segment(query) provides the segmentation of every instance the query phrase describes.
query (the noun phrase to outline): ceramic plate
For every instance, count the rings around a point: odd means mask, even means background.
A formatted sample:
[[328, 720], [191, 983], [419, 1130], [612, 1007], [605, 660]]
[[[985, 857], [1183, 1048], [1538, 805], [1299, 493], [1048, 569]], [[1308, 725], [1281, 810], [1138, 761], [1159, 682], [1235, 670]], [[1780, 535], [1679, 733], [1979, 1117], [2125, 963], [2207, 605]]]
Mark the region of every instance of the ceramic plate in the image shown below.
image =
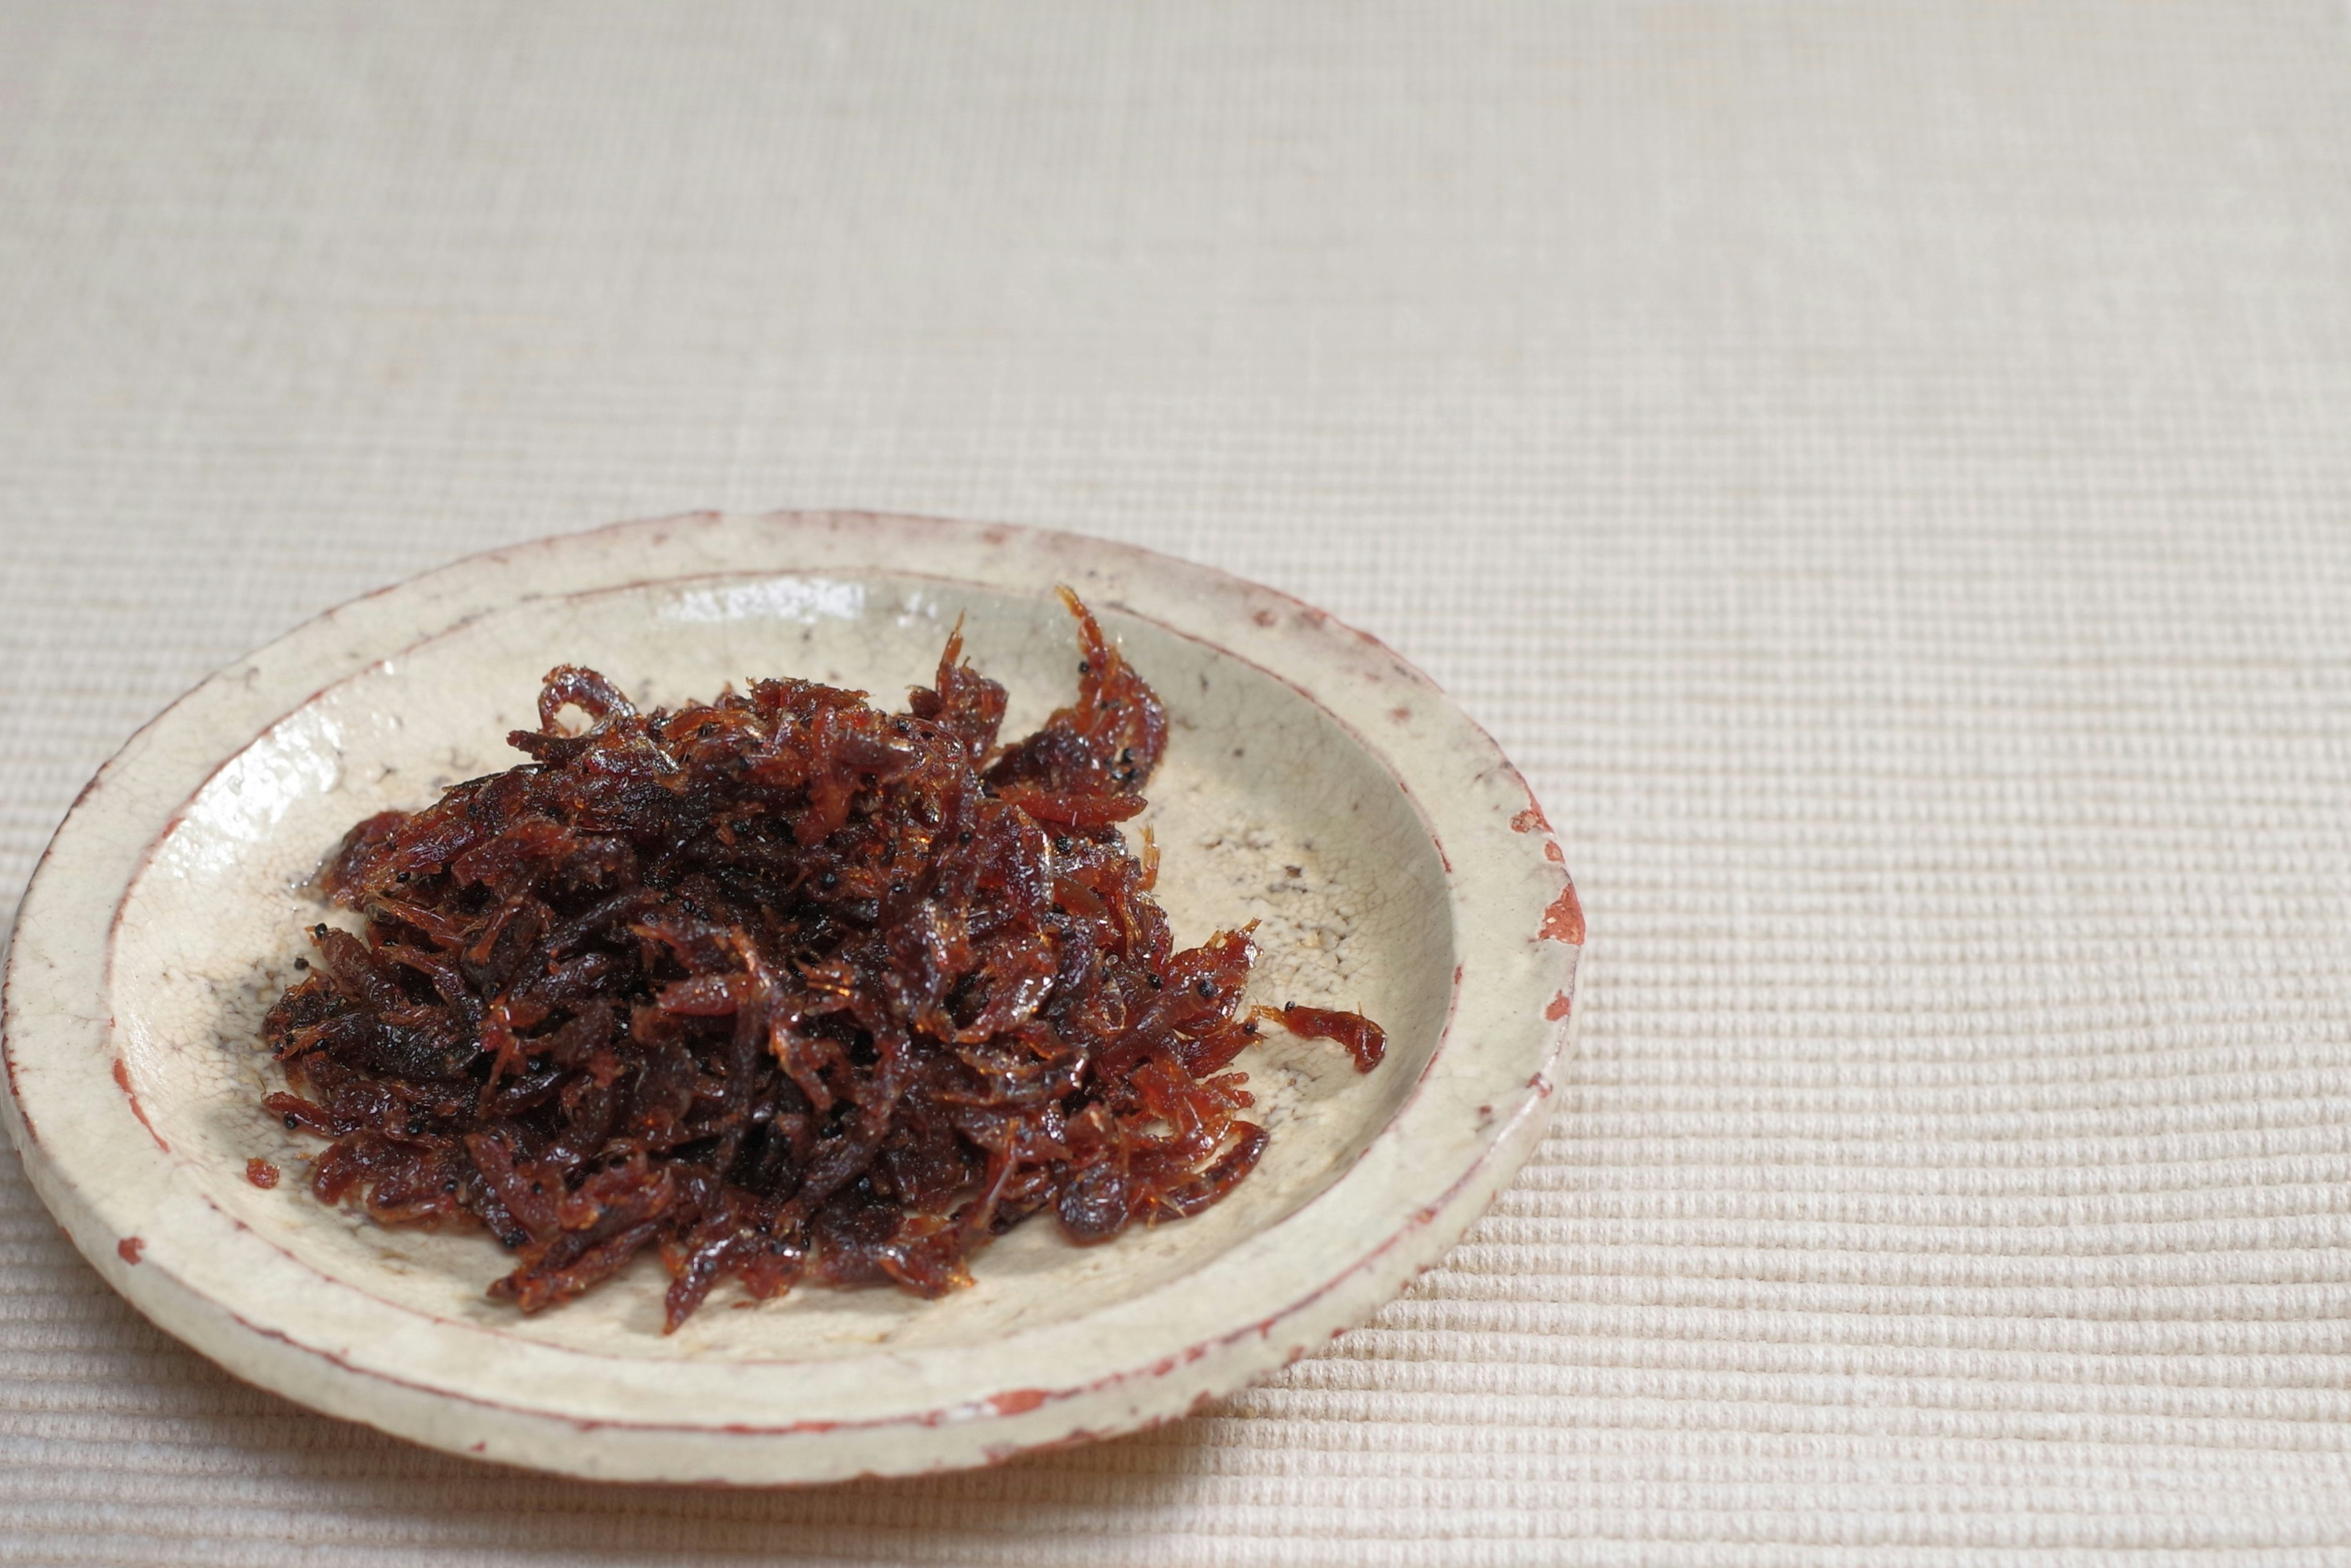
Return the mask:
[[[589, 1477], [765, 1485], [956, 1468], [1178, 1416], [1359, 1322], [1457, 1239], [1539, 1137], [1567, 1020], [1583, 923], [1548, 822], [1509, 761], [1430, 682], [1378, 643], [1282, 594], [1173, 559], [1075, 535], [838, 513], [674, 517], [482, 555], [340, 608], [205, 682], [138, 734], [83, 792], [24, 897], [7, 967], [4, 1017], [11, 1130], [35, 1186], [80, 1249], [143, 1314], [235, 1374], [312, 1406], [448, 1450]], [[756, 1306], [724, 1289], [676, 1334], [661, 1333], [662, 1270], [652, 1259], [576, 1302], [528, 1318], [483, 1291], [509, 1265], [486, 1234], [387, 1228], [317, 1203], [300, 1176], [319, 1147], [259, 1109], [277, 1077], [257, 1027], [323, 911], [308, 879], [350, 822], [517, 760], [501, 737], [531, 719], [539, 676], [559, 661], [593, 664], [644, 705], [714, 695], [726, 682], [786, 673], [866, 689], [888, 706], [927, 678], [958, 615], [975, 664], [1014, 694], [1005, 734], [1022, 735], [1074, 689], [1072, 627], [1050, 588], [1074, 585], [1169, 707], [1173, 736], [1144, 817], [1165, 852], [1159, 894], [1183, 943], [1253, 918], [1262, 955], [1249, 1000], [1361, 1008], [1389, 1030], [1388, 1060], [1364, 1076], [1337, 1046], [1273, 1034], [1244, 1056], [1271, 1141], [1254, 1175], [1209, 1212], [1079, 1249], [1047, 1219], [1020, 1226], [976, 1260], [974, 1287], [929, 1303], [893, 1291], [804, 1289]], [[246, 1180], [251, 1156], [287, 1169], [273, 1190]]]

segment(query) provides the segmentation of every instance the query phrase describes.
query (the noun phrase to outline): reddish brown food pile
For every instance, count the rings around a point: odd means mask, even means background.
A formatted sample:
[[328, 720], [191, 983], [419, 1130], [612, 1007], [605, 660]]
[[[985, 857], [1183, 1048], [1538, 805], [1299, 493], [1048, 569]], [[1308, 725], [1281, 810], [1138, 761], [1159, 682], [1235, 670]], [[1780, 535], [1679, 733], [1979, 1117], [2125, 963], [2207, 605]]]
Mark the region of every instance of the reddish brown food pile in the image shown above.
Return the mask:
[[[961, 662], [959, 633], [904, 715], [883, 714], [857, 693], [782, 679], [675, 712], [640, 713], [600, 674], [567, 665], [547, 678], [536, 729], [509, 737], [533, 761], [452, 789], [425, 810], [375, 816], [355, 827], [322, 879], [334, 901], [365, 916], [365, 937], [316, 926], [316, 968], [269, 1011], [264, 1030], [294, 1090], [265, 1102], [288, 1124], [336, 1140], [311, 1172], [314, 1193], [393, 1224], [479, 1221], [520, 1258], [490, 1290], [528, 1312], [574, 1297], [653, 1247], [670, 1273], [666, 1320], [673, 1330], [726, 1277], [763, 1298], [808, 1278], [836, 1284], [891, 1281], [926, 1297], [966, 1284], [970, 1254], [1021, 1218], [1048, 1207], [1081, 1243], [1212, 1205], [1251, 1170], [1267, 1140], [1233, 1060], [1258, 1030], [1237, 1009], [1254, 954], [1246, 931], [1179, 952], [1153, 899], [1156, 851], [1130, 856], [1114, 825], [1134, 814], [1167, 738], [1163, 706], [1066, 590], [1080, 628], [1080, 695], [1024, 741], [997, 746], [1007, 693]], [[592, 721], [577, 735], [557, 722], [567, 706]]]

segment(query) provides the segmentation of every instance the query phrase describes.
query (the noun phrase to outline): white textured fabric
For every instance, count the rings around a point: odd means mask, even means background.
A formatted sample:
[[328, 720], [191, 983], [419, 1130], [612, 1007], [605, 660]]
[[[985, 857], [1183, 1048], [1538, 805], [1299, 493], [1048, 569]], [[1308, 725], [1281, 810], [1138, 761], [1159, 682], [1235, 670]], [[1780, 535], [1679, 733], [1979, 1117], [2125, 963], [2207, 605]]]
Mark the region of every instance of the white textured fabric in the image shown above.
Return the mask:
[[338, 600], [486, 543], [688, 507], [866, 506], [1072, 527], [1154, 545], [1283, 586], [1386, 638], [1441, 679], [1526, 768], [1562, 831], [1593, 930], [1583, 1032], [1549, 1142], [1446, 1266], [1330, 1352], [1179, 1427], [958, 1478], [768, 1496], [552, 1485], [430, 1454], [249, 1391], [144, 1325], [82, 1266], [0, 1155], [0, 1562], [296, 1564], [758, 1562], [1018, 1564], [1954, 1564], [2351, 1563], [2351, 16], [2340, 4], [1053, 5], [0, 5], [0, 898], [12, 901], [80, 781], [142, 718], [216, 664]]

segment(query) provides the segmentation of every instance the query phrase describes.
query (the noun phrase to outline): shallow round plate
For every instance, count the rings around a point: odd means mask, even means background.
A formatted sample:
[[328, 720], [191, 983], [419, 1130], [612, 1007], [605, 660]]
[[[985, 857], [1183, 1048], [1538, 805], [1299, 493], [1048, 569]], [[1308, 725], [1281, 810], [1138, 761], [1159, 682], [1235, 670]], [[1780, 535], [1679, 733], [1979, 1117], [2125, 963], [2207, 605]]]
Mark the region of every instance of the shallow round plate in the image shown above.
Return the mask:
[[[837, 513], [682, 517], [622, 526], [484, 555], [340, 608], [205, 682], [146, 727], [97, 776], [60, 829], [21, 904], [1, 1005], [13, 1134], [36, 1186], [86, 1257], [152, 1321], [239, 1375], [318, 1408], [449, 1450], [589, 1477], [768, 1484], [955, 1468], [1177, 1416], [1361, 1321], [1458, 1237], [1540, 1135], [1583, 932], [1550, 827], [1516, 772], [1480, 730], [1389, 649], [1290, 598], [1196, 566], [1082, 537], [893, 517]], [[1389, 1030], [1388, 1060], [1364, 1076], [1337, 1046], [1275, 1034], [1244, 1056], [1271, 1140], [1258, 1171], [1215, 1209], [1081, 1250], [1043, 1221], [1019, 1228], [975, 1260], [976, 1285], [935, 1303], [885, 1290], [803, 1290], [759, 1305], [722, 1291], [675, 1335], [660, 1333], [663, 1274], [651, 1259], [577, 1302], [528, 1318], [483, 1293], [507, 1263], [486, 1235], [386, 1228], [317, 1203], [305, 1189], [302, 1140], [258, 1107], [277, 1079], [257, 1026], [324, 909], [306, 887], [349, 823], [515, 760], [501, 737], [530, 720], [539, 677], [559, 661], [595, 665], [641, 701], [673, 705], [749, 678], [790, 673], [867, 689], [890, 704], [927, 678], [958, 615], [974, 661], [1014, 693], [1006, 734], [1020, 734], [1075, 689], [1074, 635], [1053, 583], [1074, 585], [1168, 705], [1173, 736], [1145, 816], [1165, 853], [1160, 895], [1183, 942], [1254, 918], [1262, 956], [1249, 999], [1360, 1007]], [[286, 1169], [272, 1190], [246, 1181], [250, 1156]]]

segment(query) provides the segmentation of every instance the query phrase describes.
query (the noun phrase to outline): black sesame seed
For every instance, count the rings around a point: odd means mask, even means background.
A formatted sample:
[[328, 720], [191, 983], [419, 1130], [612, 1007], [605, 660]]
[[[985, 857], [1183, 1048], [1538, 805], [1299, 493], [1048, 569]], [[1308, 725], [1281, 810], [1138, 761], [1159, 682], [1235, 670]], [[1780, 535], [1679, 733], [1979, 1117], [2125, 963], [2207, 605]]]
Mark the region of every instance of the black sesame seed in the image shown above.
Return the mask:
[[282, 1117], [285, 1127], [290, 1130], [299, 1129], [300, 1124], [299, 1117], [292, 1113], [287, 1113]]
[[1211, 998], [1217, 994], [1217, 988], [1210, 979], [1203, 977], [1196, 983], [1196, 989], [1198, 995], [1205, 998]]

